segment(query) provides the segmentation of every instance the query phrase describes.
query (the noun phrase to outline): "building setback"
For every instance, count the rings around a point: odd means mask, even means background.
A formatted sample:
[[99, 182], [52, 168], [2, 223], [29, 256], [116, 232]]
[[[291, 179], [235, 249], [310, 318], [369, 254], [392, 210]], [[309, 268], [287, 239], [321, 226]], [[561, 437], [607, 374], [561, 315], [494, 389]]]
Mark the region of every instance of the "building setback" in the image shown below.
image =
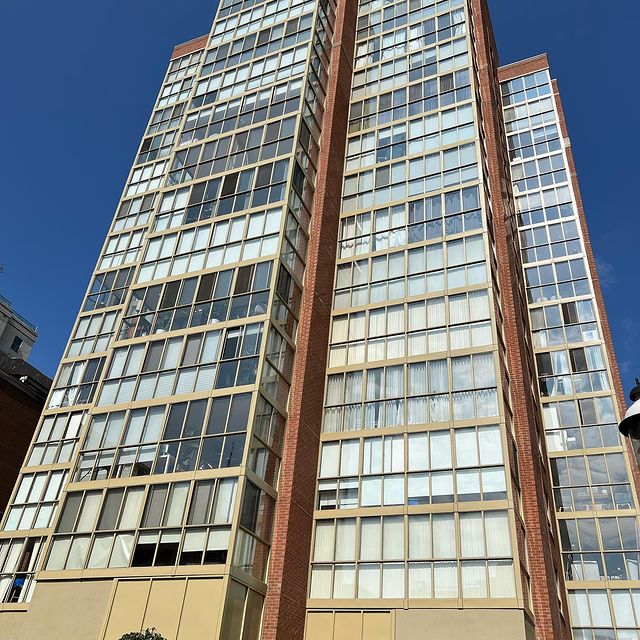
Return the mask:
[[338, 1], [222, 0], [210, 33], [176, 48], [0, 531], [0, 638], [113, 639], [153, 626], [168, 640], [219, 638], [225, 640], [406, 640], [434, 636], [467, 640], [639, 640], [640, 594], [637, 483], [616, 427], [624, 402], [557, 89], [544, 55], [500, 68], [485, 0]]

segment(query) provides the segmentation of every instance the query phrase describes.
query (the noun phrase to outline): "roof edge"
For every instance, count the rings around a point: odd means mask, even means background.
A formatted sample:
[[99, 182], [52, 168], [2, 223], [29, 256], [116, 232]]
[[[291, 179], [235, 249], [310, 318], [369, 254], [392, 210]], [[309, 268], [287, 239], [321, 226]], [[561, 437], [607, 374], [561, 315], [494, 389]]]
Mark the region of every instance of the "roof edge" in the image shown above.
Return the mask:
[[208, 33], [174, 46], [174, 48], [170, 59], [172, 60], [205, 48], [209, 37]]
[[504, 82], [520, 76], [550, 68], [547, 52], [501, 66], [498, 69], [499, 82]]

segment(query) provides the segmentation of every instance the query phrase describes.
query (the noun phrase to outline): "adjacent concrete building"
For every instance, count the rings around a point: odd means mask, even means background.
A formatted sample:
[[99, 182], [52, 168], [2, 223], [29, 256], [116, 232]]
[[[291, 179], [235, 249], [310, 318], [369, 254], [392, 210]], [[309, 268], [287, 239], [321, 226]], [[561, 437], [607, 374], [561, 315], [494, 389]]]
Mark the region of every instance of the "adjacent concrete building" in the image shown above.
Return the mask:
[[360, 1], [222, 0], [210, 34], [176, 47], [0, 532], [0, 638], [91, 638], [117, 640], [125, 633], [155, 626], [167, 639], [280, 640], [405, 640], [430, 637], [489, 640], [639, 640], [640, 594], [637, 484], [616, 427], [624, 404], [560, 102], [544, 56], [500, 68], [486, 4], [483, 0]]

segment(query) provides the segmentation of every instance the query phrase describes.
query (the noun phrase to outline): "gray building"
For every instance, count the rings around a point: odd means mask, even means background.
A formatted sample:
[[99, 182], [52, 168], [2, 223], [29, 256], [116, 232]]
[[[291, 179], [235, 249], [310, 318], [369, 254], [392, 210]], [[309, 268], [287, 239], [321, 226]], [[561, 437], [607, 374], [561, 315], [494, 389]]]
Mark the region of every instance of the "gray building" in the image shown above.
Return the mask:
[[20, 358], [26, 361], [37, 338], [37, 327], [22, 316], [15, 312], [11, 302], [0, 294], [0, 353], [4, 354], [12, 358]]

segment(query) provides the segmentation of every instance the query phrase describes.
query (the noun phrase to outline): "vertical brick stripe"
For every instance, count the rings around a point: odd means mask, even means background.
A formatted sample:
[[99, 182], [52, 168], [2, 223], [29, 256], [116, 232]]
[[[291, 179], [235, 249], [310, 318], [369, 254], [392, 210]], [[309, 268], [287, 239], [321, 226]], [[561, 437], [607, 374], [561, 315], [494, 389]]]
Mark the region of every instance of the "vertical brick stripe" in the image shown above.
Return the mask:
[[297, 338], [297, 347], [289, 403], [289, 411], [278, 490], [278, 496], [262, 629], [262, 640], [302, 640], [304, 632], [317, 465], [323, 409], [323, 399], [341, 199], [357, 9], [357, 3], [341, 0], [338, 4], [322, 133], [321, 147], [316, 182], [316, 193], [307, 256], [302, 306]]

